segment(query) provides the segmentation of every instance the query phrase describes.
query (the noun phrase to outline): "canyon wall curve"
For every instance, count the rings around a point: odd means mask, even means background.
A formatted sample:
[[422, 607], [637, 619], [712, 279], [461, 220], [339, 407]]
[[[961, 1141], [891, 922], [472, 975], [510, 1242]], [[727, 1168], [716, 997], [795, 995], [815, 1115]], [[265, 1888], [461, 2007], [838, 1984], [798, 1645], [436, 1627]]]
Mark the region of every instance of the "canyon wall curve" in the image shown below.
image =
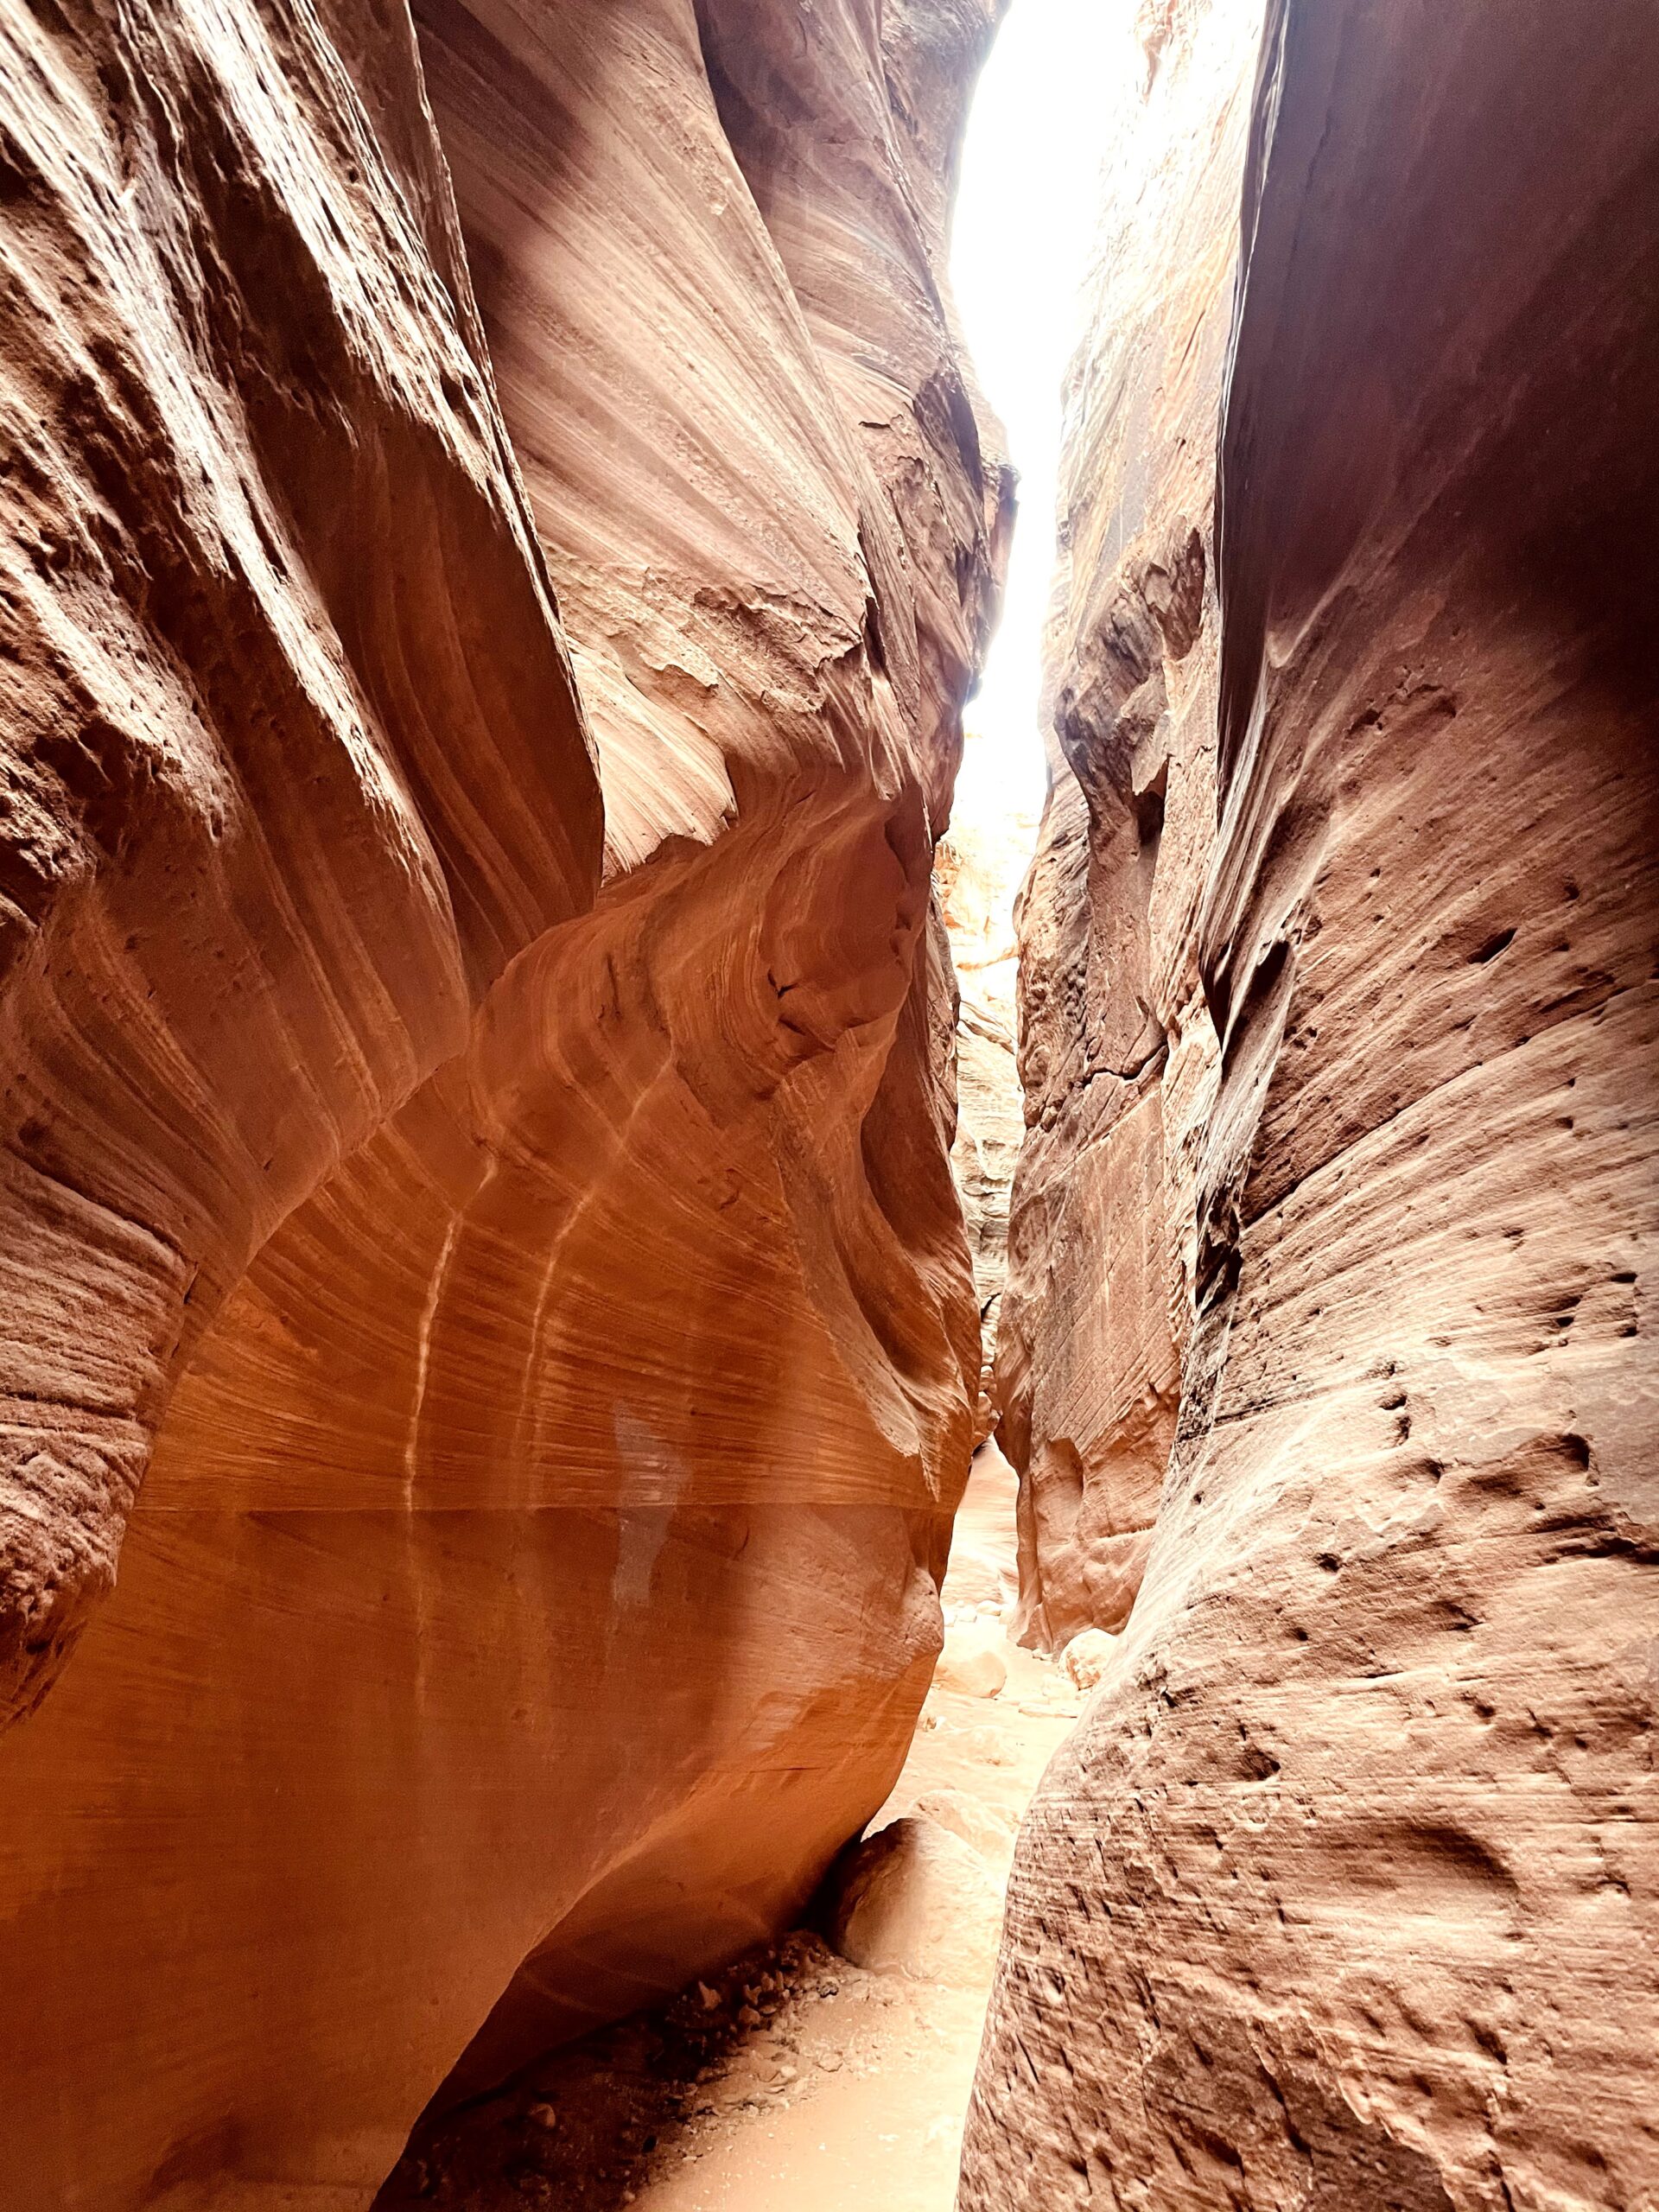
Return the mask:
[[958, 984], [959, 1005], [957, 1037], [957, 1122], [951, 1157], [972, 1258], [982, 1336], [982, 1370], [975, 1428], [976, 1447], [990, 1439], [997, 1426], [995, 1357], [1007, 1276], [1011, 1191], [1025, 1136], [1023, 1102], [1017, 1070], [1017, 966], [1007, 892], [1028, 857], [1028, 823], [975, 818], [954, 826], [936, 855], [936, 879]]
[[[1651, 9], [1615, 2], [1584, 27], [1546, 4], [1446, 10], [1408, 0], [1273, 0], [1242, 165], [1243, 255], [1220, 410], [1218, 829], [1197, 937], [1221, 1060], [1196, 1173], [1194, 1298], [1176, 1426], [1138, 1595], [1077, 1733], [1050, 1769], [1022, 1834], [963, 2161], [963, 2212], [1047, 2212], [1058, 2204], [1365, 2212], [1602, 2212], [1659, 2202], [1650, 2063], [1659, 2043], [1659, 1817], [1652, 1758], [1659, 1529], [1651, 1468], [1658, 1402], [1649, 1290], [1656, 1217], [1655, 554], [1659, 34]], [[1154, 90], [1206, 35], [1199, 8], [1169, 11]]]
[[124, 10], [128, 50], [91, 3], [0, 29], [8, 117], [30, 122], [13, 295], [58, 346], [16, 391], [53, 441], [29, 480], [40, 537], [19, 588], [41, 643], [8, 695], [7, 778], [22, 822], [0, 883], [27, 932], [7, 980], [9, 1190], [22, 1190], [16, 1403], [48, 1436], [9, 1472], [7, 1653], [22, 1719], [0, 1743], [9, 2138], [0, 2204], [363, 2207], [429, 2098], [463, 2096], [563, 2034], [644, 2001], [789, 1920], [897, 1774], [940, 1640], [937, 1587], [971, 1446], [981, 1354], [974, 1287], [950, 1170], [956, 995], [930, 874], [1011, 518], [1011, 481], [961, 362], [940, 275], [953, 153], [993, 0], [836, 0], [804, 25], [766, 0], [376, 1], [369, 7], [221, 1]]
[[1139, 0], [1135, 111], [1109, 165], [1084, 341], [1069, 377], [1061, 556], [1047, 653], [1050, 797], [1019, 915], [1020, 1158], [1004, 961], [952, 789], [1013, 522], [1013, 479], [963, 353], [942, 269], [964, 104], [1006, 0], [4, 0], [0, 9], [0, 1974], [1, 2212], [366, 2212], [419, 2115], [465, 2103], [551, 2045], [664, 1996], [790, 1925], [899, 1776], [942, 1641], [939, 1589], [971, 1453], [993, 1426], [1019, 1474], [1020, 1634], [1092, 1686], [1021, 1829], [963, 2158], [958, 2212], [1659, 2212], [1659, 1393], [1649, 1292], [1659, 1210], [1659, 22], [1650, 0]]
[[289, 1210], [461, 1043], [482, 995], [518, 951], [590, 904], [598, 880], [600, 798], [564, 643], [493, 392], [440, 154], [422, 115], [412, 30], [392, 8], [353, 19], [349, 54], [382, 107], [372, 113], [345, 76], [341, 41], [307, 19], [162, 22], [140, 9], [118, 35], [104, 10], [79, 7], [55, 34], [15, 10], [0, 29], [7, 93], [8, 501], [5, 682], [3, 1270], [7, 1417], [0, 1457], [0, 1713], [24, 1712], [43, 1694], [112, 1577], [123, 1528], [175, 1377], [249, 1259]]

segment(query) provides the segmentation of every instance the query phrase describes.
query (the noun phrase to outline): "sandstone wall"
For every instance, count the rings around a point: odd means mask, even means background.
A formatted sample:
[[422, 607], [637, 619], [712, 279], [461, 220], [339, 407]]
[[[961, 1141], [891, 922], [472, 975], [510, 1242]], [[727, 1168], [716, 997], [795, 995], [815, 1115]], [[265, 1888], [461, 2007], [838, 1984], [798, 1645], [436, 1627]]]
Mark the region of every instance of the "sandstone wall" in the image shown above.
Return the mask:
[[3, 661], [0, 663], [0, 1715], [27, 1708], [45, 1689], [111, 1577], [123, 1527], [177, 1373], [251, 1255], [288, 1211], [465, 1039], [472, 1011], [514, 955], [591, 902], [599, 861], [599, 798], [552, 601], [496, 404], [440, 156], [421, 108], [412, 32], [400, 10], [115, 11], [91, 5], [0, 13], [5, 175]]
[[1008, 894], [1027, 861], [1031, 823], [1018, 820], [956, 826], [937, 855], [936, 875], [959, 993], [957, 1034], [957, 1129], [950, 1155], [966, 1225], [980, 1313], [982, 1364], [975, 1436], [976, 1446], [990, 1437], [996, 1425], [995, 1351], [1007, 1271], [1011, 1187], [1024, 1137], [1024, 1121], [1015, 1052], [1017, 962]]
[[1648, 1286], [1655, 1222], [1655, 553], [1659, 35], [1650, 8], [1611, 0], [1594, 23], [1537, 1], [1447, 10], [1420, 0], [1275, 0], [1246, 164], [1244, 274], [1232, 345], [1222, 458], [1220, 831], [1200, 936], [1224, 1064], [1201, 1168], [1198, 1323], [1186, 1357], [1178, 1441], [1139, 1600], [1103, 1687], [1039, 1794], [1023, 1839], [964, 2160], [967, 2212], [1067, 2204], [1390, 2212], [1607, 2212], [1659, 2202], [1650, 2065], [1659, 2042], [1659, 1812], [1653, 1770], [1656, 1393]]
[[1029, 1133], [1016, 1170], [997, 1382], [1001, 1444], [1020, 1473], [1020, 1636], [1040, 1649], [1057, 1649], [1085, 1627], [1122, 1628], [1139, 1587], [1174, 1430], [1192, 1300], [1193, 1195], [1198, 1141], [1214, 1087], [1217, 1043], [1197, 968], [1197, 914], [1213, 839], [1218, 620], [1211, 529], [1217, 424], [1232, 300], [1239, 186], [1261, 9], [1236, 0], [1198, 0], [1178, 11], [1143, 10], [1140, 57], [1146, 73], [1109, 155], [1085, 337], [1067, 382], [1059, 569], [1047, 643], [1051, 787], [1036, 855], [1020, 903], [1020, 1068]]
[[[7, 205], [17, 331], [51, 298], [72, 400], [46, 405], [32, 608], [47, 642], [15, 693], [20, 732], [54, 724], [42, 672], [111, 657], [130, 694], [132, 768], [81, 749], [99, 823], [65, 850], [62, 939], [13, 971], [8, 1094], [48, 1132], [39, 1183], [61, 1242], [18, 1243], [21, 1398], [93, 1408], [103, 1493], [67, 1453], [50, 1541], [92, 1561], [65, 1589], [107, 1583], [116, 1522], [159, 1430], [114, 1589], [53, 1695], [0, 1745], [7, 2207], [363, 2205], [432, 2094], [460, 2094], [595, 2015], [625, 2009], [788, 1917], [898, 1771], [939, 1639], [936, 1591], [971, 1441], [976, 1304], [949, 1168], [951, 982], [928, 883], [1007, 515], [1001, 470], [982, 457], [937, 277], [947, 174], [988, 4], [738, 6], [727, 0], [427, 0], [364, 8], [226, 4], [3, 16], [3, 112], [35, 165]], [[139, 550], [113, 585], [51, 550], [89, 509], [81, 484], [123, 486]], [[80, 818], [43, 782], [16, 852]], [[29, 1641], [51, 1579], [13, 1548]], [[119, 995], [84, 949], [150, 963]], [[95, 1011], [41, 1018], [56, 974]], [[90, 1182], [118, 1162], [139, 1195]]]

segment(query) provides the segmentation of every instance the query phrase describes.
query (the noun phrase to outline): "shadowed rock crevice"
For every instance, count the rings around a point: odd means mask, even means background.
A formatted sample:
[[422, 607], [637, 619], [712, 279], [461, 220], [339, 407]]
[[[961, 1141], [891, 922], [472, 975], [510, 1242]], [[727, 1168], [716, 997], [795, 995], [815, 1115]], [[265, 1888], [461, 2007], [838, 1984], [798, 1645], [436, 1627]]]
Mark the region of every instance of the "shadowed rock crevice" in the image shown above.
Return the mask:
[[1016, 1170], [997, 1380], [1002, 1446], [1022, 1475], [1023, 1632], [1039, 1649], [1057, 1649], [1089, 1629], [1121, 1630], [1135, 1602], [1173, 1437], [1198, 1255], [1193, 1220], [1199, 1150], [1215, 1084], [1217, 1042], [1198, 967], [1197, 919], [1214, 835], [1217, 671], [1221, 623], [1210, 546], [1216, 441], [1231, 294], [1248, 73], [1259, 24], [1245, 9], [1207, 9], [1142, 22], [1150, 73], [1109, 171], [1084, 339], [1068, 377], [1058, 573], [1048, 648], [1049, 800], [1020, 910], [1020, 1066], [1029, 1133]]

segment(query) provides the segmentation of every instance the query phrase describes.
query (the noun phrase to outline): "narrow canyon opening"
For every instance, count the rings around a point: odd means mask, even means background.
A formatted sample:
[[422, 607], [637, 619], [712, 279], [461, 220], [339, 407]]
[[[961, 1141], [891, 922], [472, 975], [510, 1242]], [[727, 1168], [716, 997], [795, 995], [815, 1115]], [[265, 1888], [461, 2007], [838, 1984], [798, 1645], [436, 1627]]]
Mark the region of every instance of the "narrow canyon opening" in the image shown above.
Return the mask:
[[1659, 1802], [1653, 1796], [1659, 1410], [1647, 1262], [1658, 1227], [1659, 15], [1630, 1], [1285, 0], [0, 0], [0, 2212], [1651, 2212], [1659, 2202]]
[[1006, 1269], [1010, 1193], [1025, 1125], [1016, 1058], [1015, 898], [1034, 854], [1047, 790], [1042, 633], [1055, 571], [1064, 381], [1076, 345], [1109, 117], [1134, 97], [1144, 64], [1130, 7], [1103, 11], [1077, 0], [1022, 0], [1000, 23], [969, 106], [950, 217], [950, 279], [990, 464], [1018, 482], [996, 624], [963, 715], [963, 753], [933, 874], [958, 990], [952, 1167], [963, 1211], [983, 1345], [968, 1484], [956, 1513], [942, 1601], [945, 1641], [901, 1773], [794, 1929], [693, 1977], [681, 1991], [537, 2057], [504, 2082], [471, 2077], [439, 2096], [377, 2201], [379, 2212], [541, 2202], [555, 2212], [746, 2212], [786, 2202], [804, 2212], [950, 2212], [1016, 1827], [1043, 1767], [1074, 1722], [1092, 1675], [1086, 1638], [1067, 1675], [1022, 1600], [1014, 1471], [996, 1445], [995, 1333]]

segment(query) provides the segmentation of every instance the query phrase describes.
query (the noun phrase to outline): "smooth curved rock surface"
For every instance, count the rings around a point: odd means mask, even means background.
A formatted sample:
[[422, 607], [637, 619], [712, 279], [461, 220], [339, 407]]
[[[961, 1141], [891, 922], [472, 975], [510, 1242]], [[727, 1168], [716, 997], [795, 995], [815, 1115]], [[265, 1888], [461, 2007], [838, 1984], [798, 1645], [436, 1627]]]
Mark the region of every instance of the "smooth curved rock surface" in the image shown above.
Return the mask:
[[[977, 1316], [950, 1167], [952, 984], [929, 877], [1007, 520], [1005, 473], [982, 453], [937, 276], [948, 168], [989, 5], [792, 7], [422, 0], [419, 62], [403, 11], [221, 4], [142, 14], [157, 153], [131, 203], [99, 187], [98, 251], [115, 260], [175, 227], [200, 251], [181, 289], [199, 321], [216, 279], [213, 191], [248, 262], [231, 335], [296, 314], [245, 371], [260, 409], [290, 395], [276, 559], [253, 522], [198, 566], [281, 565], [340, 696], [314, 774], [293, 698], [251, 652], [213, 679], [260, 719], [259, 874], [232, 930], [162, 849], [136, 907], [175, 944], [175, 988], [206, 1020], [224, 959], [261, 1007], [258, 950], [292, 908], [313, 934], [282, 959], [327, 1011], [237, 1016], [231, 1071], [162, 1055], [209, 1133], [86, 1130], [86, 1158], [207, 1157], [217, 1312], [187, 1341], [132, 1301], [148, 1358], [176, 1382], [111, 1596], [52, 1696], [0, 1746], [7, 2208], [362, 2206], [434, 2092], [459, 2096], [596, 2017], [632, 2008], [790, 1917], [897, 1775], [941, 1637], [937, 1590], [971, 1443]], [[79, 131], [98, 86], [67, 39], [31, 31], [51, 83], [8, 27], [6, 102]], [[371, 334], [438, 423], [382, 450], [354, 364], [348, 414], [325, 375]], [[294, 289], [275, 237], [346, 238], [359, 296]], [[225, 1231], [218, 1143], [256, 1183], [289, 1146], [280, 1198]], [[139, 589], [127, 632], [175, 678], [160, 596]], [[593, 902], [598, 817], [572, 666], [605, 786], [604, 884]], [[238, 601], [196, 615], [223, 655], [246, 629]], [[33, 270], [55, 284], [92, 249], [67, 232]], [[359, 188], [390, 241], [351, 231]], [[244, 1090], [282, 1137], [233, 1122]], [[35, 1250], [23, 1301], [55, 1292]], [[94, 1040], [125, 1078], [109, 1014]], [[39, 588], [60, 626], [82, 601]], [[54, 1307], [41, 1341], [77, 1342]]]
[[1020, 1473], [1020, 1638], [1053, 1652], [1088, 1629], [1120, 1630], [1139, 1589], [1174, 1432], [1192, 1294], [1194, 1196], [1199, 1144], [1215, 1086], [1217, 1045], [1198, 970], [1198, 914], [1214, 837], [1217, 681], [1220, 631], [1211, 526], [1216, 442], [1236, 257], [1237, 205], [1261, 7], [1235, 0], [1142, 11], [1141, 56], [1147, 73], [1109, 155], [1084, 339], [1067, 379], [1058, 575], [1046, 649], [1051, 784], [1037, 850], [1019, 902], [1020, 1066], [1028, 1134], [1015, 1171], [995, 1387], [1001, 1446]]
[[599, 798], [552, 598], [499, 417], [406, 15], [393, 6], [9, 9], [0, 28], [5, 130], [3, 686], [0, 699], [0, 1720], [39, 1700], [111, 1581], [124, 1526], [178, 1375], [251, 1257], [289, 1211], [467, 1038], [474, 1009], [511, 959], [592, 901], [599, 854]]
[[1001, 1624], [985, 1620], [957, 1623], [948, 1627], [933, 1680], [941, 1687], [976, 1698], [993, 1699], [1000, 1694], [1007, 1681], [1007, 1673]]
[[1142, 1588], [1115, 1664], [1037, 1797], [1021, 1841], [964, 2162], [964, 2212], [1046, 2212], [1056, 2204], [1361, 2212], [1611, 2212], [1659, 2203], [1651, 2055], [1659, 2045], [1659, 1815], [1652, 1758], [1659, 1521], [1653, 1489], [1656, 974], [1655, 556], [1659, 33], [1651, 8], [1614, 1], [1586, 24], [1548, 4], [1446, 10], [1421, 0], [1282, 0], [1272, 9], [1247, 167], [1246, 260], [1230, 364], [1222, 465], [1221, 831], [1201, 934], [1224, 1062], [1201, 1173], [1198, 1323], [1186, 1356], [1179, 1438]]

